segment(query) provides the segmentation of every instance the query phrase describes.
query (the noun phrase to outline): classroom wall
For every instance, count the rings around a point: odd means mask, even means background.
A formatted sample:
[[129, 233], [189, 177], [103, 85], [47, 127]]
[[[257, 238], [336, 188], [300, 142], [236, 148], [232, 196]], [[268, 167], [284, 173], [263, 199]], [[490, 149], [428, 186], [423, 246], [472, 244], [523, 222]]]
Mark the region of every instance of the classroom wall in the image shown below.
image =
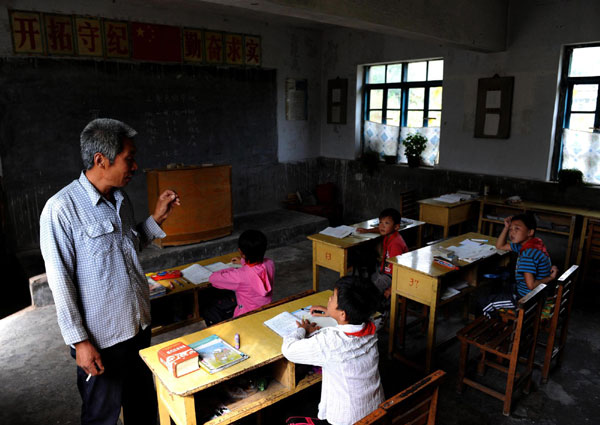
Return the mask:
[[[278, 208], [288, 191], [288, 186], [303, 186], [295, 172], [285, 173], [295, 160], [317, 157], [319, 150], [320, 32], [234, 14], [226, 15], [209, 8], [179, 4], [178, 7], [132, 0], [128, 2], [56, 1], [51, 6], [41, 1], [0, 2], [0, 152], [10, 243], [17, 251], [38, 247], [38, 217], [46, 200], [54, 193], [79, 175], [81, 168], [78, 141], [79, 134], [88, 121], [101, 115], [121, 119], [138, 130], [138, 159], [140, 171], [127, 188], [139, 220], [148, 212], [145, 178], [141, 169], [163, 167], [170, 163], [198, 164], [205, 163], [233, 165], [233, 200], [234, 214]], [[61, 58], [21, 58], [12, 54], [7, 8], [67, 14], [82, 14], [110, 18], [260, 35], [262, 39], [263, 63], [260, 69], [138, 63], [130, 61], [101, 61]], [[285, 78], [306, 78], [308, 83], [309, 118], [305, 121], [286, 121], [285, 116]]]
[[[445, 59], [442, 126], [439, 169], [539, 180], [546, 180], [549, 175], [549, 164], [553, 147], [553, 129], [556, 110], [555, 103], [562, 46], [565, 44], [600, 41], [600, 27], [597, 23], [600, 15], [600, 2], [588, 0], [527, 2], [512, 0], [509, 7], [508, 49], [500, 53], [480, 53], [443, 46], [434, 43], [414, 41], [371, 33], [341, 29], [328, 30], [324, 32], [321, 138], [321, 154], [327, 158], [354, 159], [360, 150], [360, 126], [355, 123], [360, 114], [360, 108], [355, 107], [362, 80], [356, 78], [357, 68], [362, 64], [441, 57]], [[510, 139], [481, 139], [473, 137], [474, 128], [477, 80], [495, 75], [515, 77]], [[326, 124], [325, 93], [327, 80], [339, 77], [349, 79], [348, 124], [343, 126]]]
[[[400, 198], [402, 193], [409, 190], [415, 190], [417, 199], [423, 199], [458, 190], [465, 190], [483, 193], [484, 186], [488, 186], [490, 195], [504, 198], [518, 194], [524, 200], [570, 206], [577, 206], [600, 210], [600, 199], [597, 188], [585, 186], [562, 187], [557, 183], [518, 178], [440, 169], [412, 168], [381, 163], [375, 171], [370, 172], [361, 161], [325, 158], [319, 158], [314, 165], [320, 183], [333, 182], [340, 188], [339, 196], [344, 208], [344, 223], [354, 223], [376, 216], [386, 207], [400, 208]], [[549, 249], [556, 264], [563, 264], [566, 252], [566, 241], [564, 237], [544, 233], [543, 238]], [[478, 230], [474, 222], [470, 228], [463, 226], [463, 231]], [[437, 237], [442, 237], [441, 228], [438, 228]]]

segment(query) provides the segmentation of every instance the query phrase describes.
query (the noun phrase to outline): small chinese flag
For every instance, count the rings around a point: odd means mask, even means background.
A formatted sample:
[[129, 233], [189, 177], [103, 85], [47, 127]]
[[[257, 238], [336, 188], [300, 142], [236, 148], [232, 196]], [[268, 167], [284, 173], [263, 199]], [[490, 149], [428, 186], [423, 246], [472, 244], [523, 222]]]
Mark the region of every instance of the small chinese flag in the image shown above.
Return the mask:
[[165, 62], [182, 62], [181, 47], [181, 30], [179, 27], [131, 22], [132, 59]]

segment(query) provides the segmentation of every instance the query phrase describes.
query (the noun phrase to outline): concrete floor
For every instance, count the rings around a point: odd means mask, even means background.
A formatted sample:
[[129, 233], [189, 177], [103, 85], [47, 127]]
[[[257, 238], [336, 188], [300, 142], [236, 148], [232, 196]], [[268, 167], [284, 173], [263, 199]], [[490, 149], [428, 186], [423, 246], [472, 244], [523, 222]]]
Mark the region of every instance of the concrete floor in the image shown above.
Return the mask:
[[[469, 388], [460, 396], [455, 391], [458, 345], [455, 341], [438, 354], [437, 366], [449, 373], [441, 389], [437, 424], [513, 424], [526, 425], [595, 424], [600, 423], [600, 315], [597, 308], [597, 298], [583, 296], [572, 315], [568, 346], [562, 367], [554, 371], [546, 385], [539, 386], [539, 372], [535, 372], [532, 393], [517, 399], [511, 417], [504, 417], [501, 412], [501, 401]], [[79, 424], [80, 399], [75, 384], [75, 366], [62, 340], [57, 324], [54, 305], [37, 308], [29, 308], [0, 320], [0, 344], [2, 351], [0, 358], [0, 424]], [[276, 280], [274, 299], [312, 288], [311, 263], [312, 249], [308, 240], [267, 251], [267, 255], [276, 261]], [[272, 407], [262, 416], [265, 424], [282, 424], [282, 418], [295, 415], [315, 415], [319, 396], [319, 388], [303, 392]], [[382, 355], [380, 368], [386, 396], [391, 396], [420, 378], [419, 373]], [[200, 323], [153, 338], [154, 344], [200, 329]], [[442, 319], [439, 336], [452, 334], [463, 325], [451, 315], [451, 320]], [[329, 289], [337, 277], [335, 273], [323, 269], [321, 273], [321, 289]], [[416, 344], [425, 339], [416, 329], [408, 337]], [[381, 335], [380, 353], [384, 353], [387, 336]], [[249, 418], [243, 423], [253, 423], [253, 418]]]

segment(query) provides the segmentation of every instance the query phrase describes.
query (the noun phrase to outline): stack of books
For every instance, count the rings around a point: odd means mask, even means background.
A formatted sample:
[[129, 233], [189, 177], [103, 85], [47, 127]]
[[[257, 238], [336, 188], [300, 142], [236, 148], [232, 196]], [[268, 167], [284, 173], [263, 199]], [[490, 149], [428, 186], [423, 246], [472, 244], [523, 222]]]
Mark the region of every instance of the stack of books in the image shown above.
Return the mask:
[[166, 287], [155, 281], [149, 278], [148, 277], [148, 281], [150, 292], [150, 299], [156, 298], [161, 296], [165, 294], [166, 292]]

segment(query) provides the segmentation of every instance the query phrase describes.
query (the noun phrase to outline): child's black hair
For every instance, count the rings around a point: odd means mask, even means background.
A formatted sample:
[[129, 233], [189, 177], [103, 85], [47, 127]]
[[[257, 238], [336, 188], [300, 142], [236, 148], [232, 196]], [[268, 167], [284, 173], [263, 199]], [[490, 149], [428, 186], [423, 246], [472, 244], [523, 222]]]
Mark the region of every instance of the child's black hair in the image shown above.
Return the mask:
[[346, 320], [351, 324], [360, 324], [369, 320], [372, 315], [375, 311], [377, 304], [377, 297], [378, 293], [377, 289], [371, 281], [357, 276], [347, 276], [339, 279], [335, 284], [333, 290], [337, 290], [338, 310], [343, 310], [346, 314]]
[[537, 227], [537, 223], [535, 218], [533, 214], [527, 213], [521, 213], [523, 214], [519, 214], [512, 217], [511, 221], [515, 221], [516, 220], [523, 222], [527, 229], [536, 231]]
[[259, 230], [250, 229], [241, 233], [238, 240], [238, 246], [240, 250], [244, 255], [247, 263], [259, 263], [263, 262], [264, 256], [267, 246], [267, 237]]
[[395, 225], [401, 223], [401, 213], [397, 210], [393, 208], [387, 208], [380, 212], [379, 217], [380, 220], [386, 217], [390, 217], [394, 223]]

